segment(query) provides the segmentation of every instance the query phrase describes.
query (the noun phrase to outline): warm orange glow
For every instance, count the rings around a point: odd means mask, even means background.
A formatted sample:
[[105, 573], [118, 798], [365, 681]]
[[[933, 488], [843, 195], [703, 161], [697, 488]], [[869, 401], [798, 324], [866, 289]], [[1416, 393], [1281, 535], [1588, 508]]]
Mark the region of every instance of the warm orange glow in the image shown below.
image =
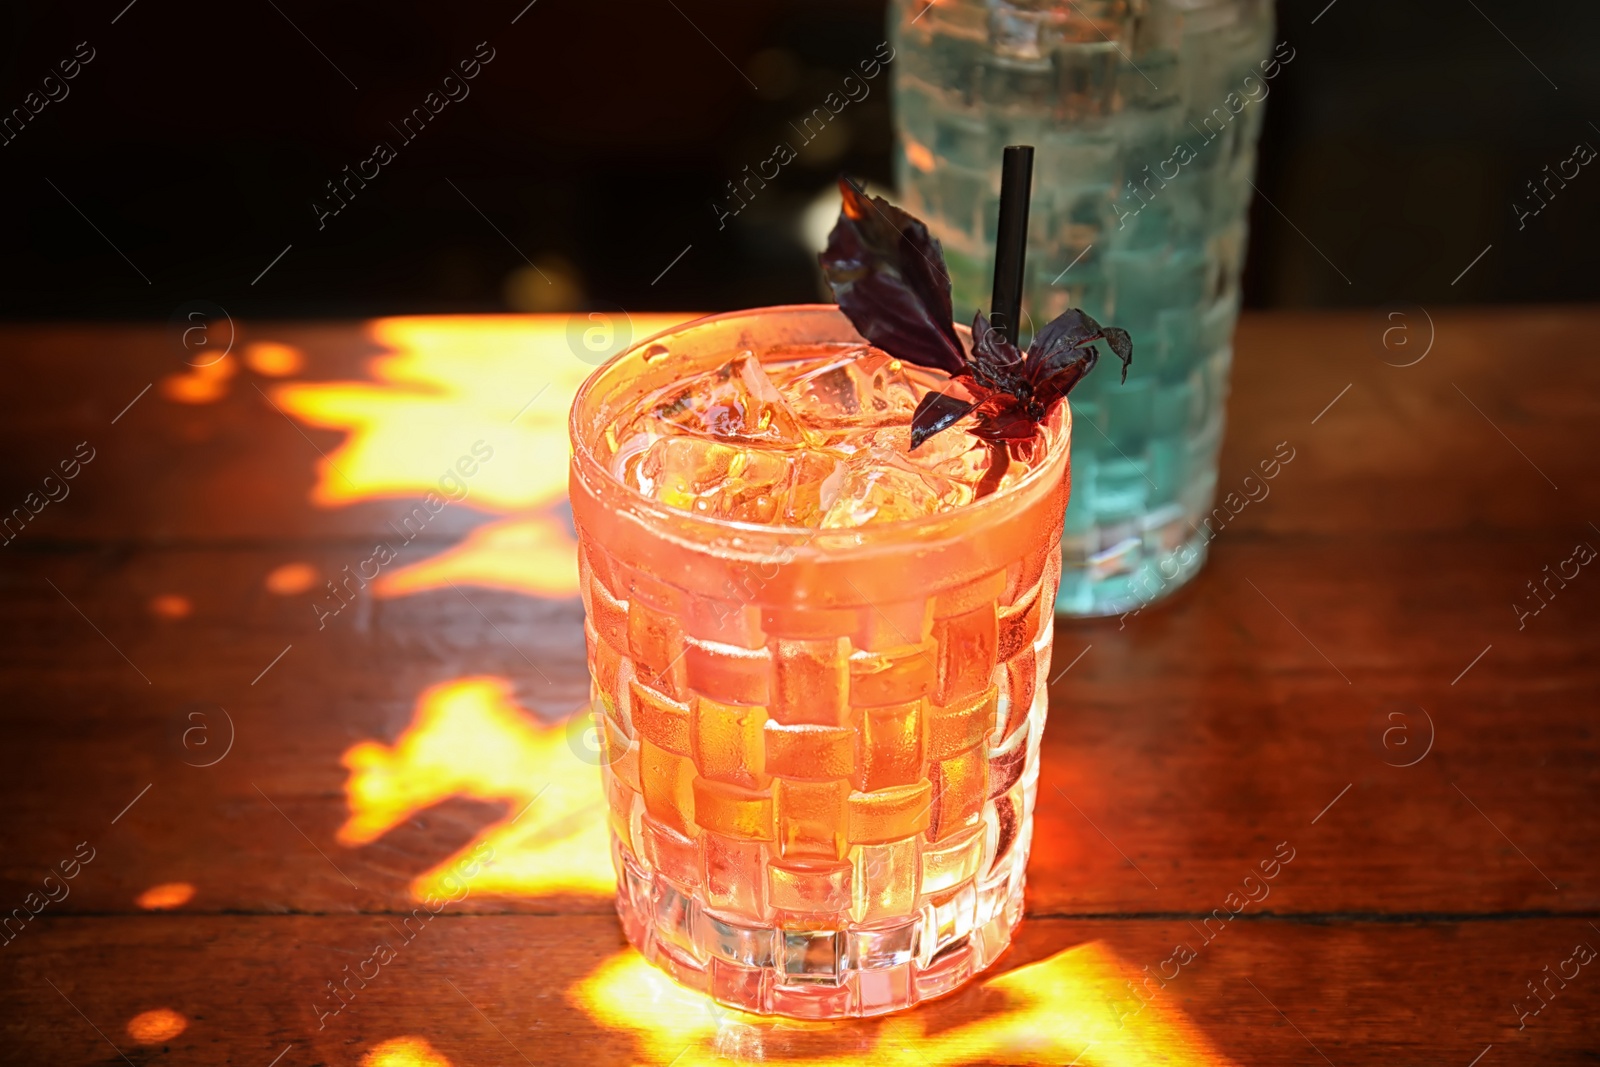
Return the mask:
[[274, 402], [307, 426], [346, 432], [346, 440], [318, 462], [312, 502], [328, 508], [374, 499], [418, 499], [439, 489], [439, 482], [476, 443], [494, 452], [467, 479], [467, 496], [452, 506], [507, 517], [509, 521], [487, 525], [442, 555], [386, 573], [375, 589], [378, 596], [411, 595], [456, 582], [541, 596], [576, 596], [575, 541], [558, 509], [565, 498], [568, 448], [566, 419], [575, 390], [594, 368], [594, 357], [583, 345], [585, 336], [600, 345], [626, 336], [635, 341], [693, 317], [685, 314], [640, 314], [629, 319], [499, 316], [451, 316], [378, 319], [368, 326], [371, 339], [389, 351], [371, 361], [371, 381], [285, 383], [273, 391]]
[[640, 1059], [666, 1063], [681, 1055], [674, 1065], [714, 1060], [712, 1049], [719, 1031], [746, 1026], [765, 1028], [777, 1023], [789, 1028], [809, 1030], [826, 1029], [829, 1023], [763, 1017], [723, 1007], [707, 997], [681, 986], [630, 947], [604, 961], [595, 971], [568, 991], [568, 998], [603, 1027], [636, 1033], [645, 1054]]
[[[311, 502], [326, 508], [379, 499], [420, 500], [478, 440], [495, 452], [470, 478], [467, 498], [450, 506], [489, 516], [454, 547], [405, 567], [385, 571], [373, 591], [389, 598], [466, 584], [546, 597], [576, 593], [575, 546], [565, 513], [566, 417], [574, 391], [593, 368], [569, 349], [566, 318], [504, 317], [385, 318], [369, 325], [370, 338], [387, 350], [370, 364], [369, 381], [283, 383], [273, 389], [274, 402], [308, 427], [341, 431], [346, 437], [319, 465]], [[678, 985], [630, 949], [606, 959], [565, 995], [601, 1026], [633, 1034], [641, 1061], [706, 1064], [725, 1061], [728, 1053], [803, 1038], [816, 1064], [937, 1067], [993, 1061], [1116, 1066], [1157, 1063], [1195, 1067], [1228, 1062], [1178, 1009], [1172, 992], [1159, 995], [1140, 1010], [1127, 983], [1143, 977], [1102, 942], [1091, 942], [975, 983], [975, 989], [908, 1013], [860, 1022], [822, 1023], [754, 1016], [732, 1011]], [[410, 721], [393, 740], [360, 742], [345, 751], [347, 819], [336, 836], [346, 848], [368, 845], [430, 808], [457, 797], [499, 805], [504, 813], [455, 853], [414, 877], [408, 889], [416, 900], [460, 890], [454, 874], [487, 844], [492, 851], [469, 882], [472, 894], [535, 897], [566, 893], [605, 897], [615, 892], [600, 774], [572, 719], [549, 722], [516, 701], [512, 682], [492, 675], [445, 680], [420, 693]], [[364, 1067], [450, 1067], [450, 1062], [421, 1036], [401, 1036], [376, 1044], [360, 1059]], [[309, 563], [291, 562], [265, 576], [266, 589], [284, 595], [306, 591], [320, 576]], [[688, 317], [635, 316], [631, 332], [636, 340]], [[244, 358], [258, 374], [280, 365], [251, 347]]]
[[906, 136], [903, 140], [903, 145], [907, 161], [914, 167], [924, 172], [932, 172], [936, 166], [936, 161], [931, 151], [924, 145]]
[[155, 1009], [138, 1014], [127, 1023], [127, 1033], [132, 1040], [141, 1045], [156, 1044], [170, 1040], [184, 1032], [189, 1023], [183, 1015], [168, 1009]]
[[296, 347], [276, 342], [253, 342], [245, 348], [245, 362], [252, 371], [265, 376], [281, 377], [297, 373], [304, 368], [305, 360], [304, 353]]
[[545, 514], [526, 518], [513, 518], [487, 524], [472, 531], [461, 543], [433, 557], [383, 576], [374, 587], [379, 597], [396, 597], [443, 587], [452, 582], [458, 585], [473, 585], [547, 597], [575, 596], [578, 586], [576, 543], [565, 521]]
[[167, 910], [180, 907], [192, 899], [195, 893], [195, 887], [191, 884], [183, 882], [157, 884], [144, 891], [135, 900], [139, 907], [148, 910]]
[[420, 1037], [406, 1036], [383, 1041], [374, 1047], [361, 1058], [361, 1067], [453, 1067], [450, 1061], [431, 1046], [428, 1041]]
[[[1141, 1008], [1129, 984], [1139, 985], [1144, 976], [1101, 942], [1091, 942], [977, 983], [987, 994], [982, 1011], [964, 1023], [949, 1025], [970, 1010], [958, 996], [914, 1012], [861, 1023], [814, 1023], [754, 1016], [723, 1008], [675, 983], [631, 949], [614, 955], [568, 992], [571, 1000], [603, 1026], [635, 1033], [645, 1059], [688, 1065], [721, 1062], [728, 1048], [746, 1048], [753, 1037], [772, 1042], [805, 1030], [810, 1063], [840, 1066], [870, 1061], [883, 1067], [941, 1067], [983, 1062], [1030, 1062], [1127, 1067], [1155, 1062], [1196, 1067], [1229, 1063], [1176, 1006], [1171, 994], [1158, 994]], [[344, 753], [350, 816], [337, 835], [344, 846], [366, 845], [435, 804], [456, 796], [503, 804], [506, 814], [460, 851], [412, 881], [414, 898], [453, 892], [444, 879], [484, 843], [492, 847], [492, 858], [471, 881], [471, 891], [524, 897], [566, 892], [608, 895], [614, 891], [598, 772], [575, 752], [568, 722], [545, 724], [514, 702], [509, 681], [483, 675], [442, 683], [423, 692], [411, 723], [392, 745], [365, 741]], [[399, 1038], [373, 1049], [363, 1064], [446, 1063], [419, 1038]]]
[[[346, 432], [350, 436], [320, 464], [312, 501], [326, 507], [379, 498], [414, 498], [434, 489], [441, 475], [480, 438], [493, 448], [496, 456], [471, 477], [467, 506], [500, 514], [551, 505], [565, 498], [567, 446], [566, 418], [576, 389], [595, 367], [569, 348], [566, 317], [472, 316], [380, 318], [369, 325], [370, 339], [390, 350], [371, 362], [372, 381], [286, 384], [274, 390], [273, 398], [287, 413], [312, 427]], [[631, 320], [632, 337], [641, 338], [684, 320], [682, 315], [636, 315]]]
[[190, 366], [187, 372], [171, 375], [161, 380], [161, 393], [171, 400], [182, 403], [197, 404], [213, 403], [227, 394], [229, 380], [238, 372], [237, 364], [231, 356], [225, 355], [212, 361]]
[[566, 722], [545, 724], [513, 701], [511, 683], [499, 677], [479, 676], [439, 684], [422, 693], [412, 722], [392, 746], [366, 741], [347, 750], [342, 761], [351, 773], [346, 786], [350, 815], [337, 837], [347, 847], [368, 844], [418, 813], [453, 796], [505, 804], [506, 817], [482, 830], [473, 842], [412, 881], [411, 891], [418, 901], [432, 893], [449, 896], [453, 888], [443, 880], [482, 843], [492, 847], [492, 858], [471, 881], [471, 892], [523, 896], [570, 892], [608, 896], [614, 889], [600, 773], [592, 762], [579, 758], [570, 742]]
[[157, 618], [172, 620], [178, 620], [186, 617], [192, 612], [192, 605], [189, 599], [181, 595], [173, 594], [162, 594], [151, 598], [149, 605], [150, 613]]
[[865, 1022], [821, 1023], [750, 1015], [725, 1008], [677, 984], [631, 949], [610, 958], [568, 994], [574, 1002], [602, 1025], [635, 1033], [647, 1058], [682, 1066], [725, 1062], [724, 1048], [744, 1048], [751, 1032], [772, 1035], [769, 1044], [786, 1038], [782, 1032], [808, 1031], [806, 1063], [815, 1067], [871, 1063], [878, 1067], [935, 1067], [985, 1063], [1073, 1063], [1098, 1067], [1133, 1067], [1156, 1063], [1182, 1067], [1210, 1067], [1230, 1063], [1170, 1001], [1160, 995], [1135, 1014], [1137, 1003], [1126, 984], [1143, 976], [1099, 941], [1068, 948], [1046, 959], [975, 983], [988, 993], [984, 1012], [968, 1022], [949, 1026], [960, 997], [938, 1002], [917, 1011]]
[[[378, 596], [398, 597], [461, 584], [549, 597], [573, 596], [577, 591], [576, 546], [565, 514], [568, 412], [574, 392], [594, 367], [592, 354], [569, 341], [569, 318], [563, 317], [467, 316], [381, 319], [368, 325], [370, 338], [387, 351], [370, 362], [370, 381], [289, 382], [272, 390], [275, 403], [309, 427], [342, 431], [347, 437], [319, 464], [311, 501], [326, 508], [375, 499], [421, 500], [479, 441], [494, 452], [466, 480], [468, 495], [451, 507], [485, 512], [495, 517], [440, 554], [384, 573], [373, 589]], [[347, 750], [349, 818], [338, 836], [348, 846], [367, 844], [422, 810], [455, 796], [504, 803], [507, 815], [460, 851], [414, 879], [411, 892], [421, 900], [478, 845], [491, 845], [494, 858], [473, 880], [474, 891], [526, 896], [565, 892], [607, 895], [614, 891], [600, 776], [592, 761], [577, 757], [563, 724], [547, 725], [512, 701], [510, 684], [500, 678], [478, 677], [447, 682], [422, 693], [413, 721], [392, 746], [370, 741]], [[291, 562], [270, 573], [265, 584], [274, 593], [303, 592], [318, 576], [308, 564]], [[636, 341], [692, 316], [635, 315], [624, 327]], [[259, 343], [245, 356], [256, 370]], [[601, 328], [585, 318], [582, 329]]]
[[269, 572], [264, 581], [264, 586], [269, 592], [279, 595], [295, 595], [309, 590], [317, 581], [318, 573], [315, 567], [308, 563], [300, 562], [291, 562], [280, 566]]

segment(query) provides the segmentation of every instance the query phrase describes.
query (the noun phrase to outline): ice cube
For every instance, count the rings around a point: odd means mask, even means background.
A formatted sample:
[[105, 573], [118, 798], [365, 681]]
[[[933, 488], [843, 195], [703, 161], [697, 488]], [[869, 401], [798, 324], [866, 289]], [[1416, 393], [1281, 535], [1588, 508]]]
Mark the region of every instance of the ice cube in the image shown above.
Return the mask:
[[792, 463], [780, 453], [741, 447], [686, 435], [663, 437], [654, 442], [633, 471], [635, 488], [671, 507], [709, 517], [767, 523], [775, 522], [782, 497], [792, 478]]
[[911, 465], [963, 488], [946, 499], [946, 507], [962, 506], [976, 499], [1013, 486], [1032, 469], [1029, 460], [1007, 445], [990, 443], [971, 435], [958, 426], [934, 435], [914, 451], [906, 450], [903, 457]]
[[799, 448], [790, 450], [759, 448], [686, 435], [660, 437], [625, 472], [631, 486], [669, 506], [708, 517], [773, 525], [816, 526], [838, 493], [846, 475], [840, 458], [825, 451]]
[[920, 475], [912, 474], [890, 467], [873, 465], [862, 468], [850, 468], [839, 496], [823, 517], [821, 525], [826, 528], [857, 527], [873, 523], [897, 521], [936, 513], [940, 508], [940, 497]]
[[809, 361], [775, 373], [779, 388], [795, 413], [809, 426], [820, 428], [839, 427], [870, 427], [909, 423], [920, 397], [902, 363], [877, 350], [856, 348], [825, 360]]
[[821, 525], [825, 527], [852, 527], [924, 516], [969, 502], [972, 498], [971, 488], [912, 462], [901, 443], [905, 428], [898, 427], [891, 430], [877, 432], [862, 441], [862, 447], [844, 460], [845, 473], [836, 498], [823, 516]]
[[908, 366], [869, 346], [837, 346], [824, 356], [762, 364], [751, 352], [741, 352], [717, 368], [682, 381], [656, 394], [637, 416], [608, 435], [613, 472], [626, 483], [671, 507], [710, 517], [769, 525], [839, 528], [902, 520], [957, 508], [1020, 479], [1029, 468], [1014, 456], [1006, 468], [1004, 446], [990, 446], [957, 425], [935, 435], [914, 452], [910, 448], [910, 424], [922, 393], [938, 384], [930, 372]]
[[846, 465], [839, 453], [829, 450], [798, 449], [791, 454], [794, 476], [785, 498], [784, 509], [785, 520], [788, 525], [814, 527], [820, 526], [824, 516], [835, 503], [843, 489], [848, 473]]
[[642, 480], [639, 474], [639, 469], [650, 448], [660, 436], [658, 432], [630, 427], [625, 434], [611, 449], [611, 469], [614, 476], [626, 484], [640, 489]]
[[808, 439], [788, 402], [768, 377], [757, 357], [746, 351], [715, 370], [691, 378], [665, 396], [645, 416], [638, 431], [687, 432], [723, 440], [772, 443], [803, 443]]

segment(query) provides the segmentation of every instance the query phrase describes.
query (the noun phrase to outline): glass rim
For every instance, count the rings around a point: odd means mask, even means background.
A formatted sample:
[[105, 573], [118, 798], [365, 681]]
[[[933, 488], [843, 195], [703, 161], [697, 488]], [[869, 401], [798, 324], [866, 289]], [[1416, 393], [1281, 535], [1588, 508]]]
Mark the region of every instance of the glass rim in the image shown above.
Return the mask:
[[[590, 491], [598, 493], [601, 485], [627, 502], [627, 509], [672, 524], [714, 531], [716, 536], [776, 538], [782, 540], [797, 538], [806, 543], [846, 538], [858, 544], [863, 540], [915, 539], [919, 533], [946, 530], [953, 521], [980, 525], [1013, 498], [1036, 490], [1060, 464], [1064, 478], [1072, 425], [1071, 405], [1064, 401], [1051, 419], [1060, 419], [1060, 432], [1050, 444], [1046, 458], [1015, 484], [961, 507], [906, 519], [848, 527], [818, 527], [760, 523], [698, 514], [664, 505], [622, 481], [597, 456], [586, 428], [580, 425], [580, 413], [608, 374], [648, 346], [710, 325], [737, 320], [809, 313], [836, 315], [849, 334], [837, 339], [867, 344], [835, 303], [777, 305], [711, 313], [686, 321], [634, 342], [595, 368], [578, 389], [569, 412], [568, 424], [574, 474], [589, 483]], [[955, 322], [956, 333], [970, 346], [970, 328]]]

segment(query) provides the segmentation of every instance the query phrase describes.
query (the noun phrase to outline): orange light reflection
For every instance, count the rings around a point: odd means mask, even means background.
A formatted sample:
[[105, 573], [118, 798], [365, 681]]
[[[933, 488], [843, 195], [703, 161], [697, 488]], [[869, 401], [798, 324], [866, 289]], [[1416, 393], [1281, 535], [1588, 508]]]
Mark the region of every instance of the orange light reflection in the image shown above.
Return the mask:
[[453, 1067], [450, 1061], [431, 1046], [423, 1037], [405, 1036], [384, 1041], [373, 1047], [360, 1059], [361, 1067]]
[[[455, 506], [512, 518], [483, 527], [447, 553], [388, 573], [375, 589], [378, 596], [400, 596], [443, 587], [450, 581], [543, 596], [576, 595], [575, 541], [557, 510], [565, 499], [568, 449], [566, 419], [576, 389], [595, 367], [587, 351], [569, 340], [568, 316], [431, 316], [376, 319], [368, 327], [370, 339], [389, 350], [370, 362], [371, 381], [287, 383], [273, 390], [273, 400], [292, 416], [310, 427], [346, 432], [346, 440], [318, 462], [312, 503], [329, 508], [378, 499], [418, 499], [439, 489], [440, 480], [479, 441], [494, 452], [467, 480], [467, 496]], [[632, 339], [640, 339], [692, 317], [682, 314], [640, 314], [627, 321]]]
[[[430, 558], [385, 572], [374, 592], [392, 598], [456, 585], [475, 585], [548, 598], [576, 593], [575, 546], [563, 511], [567, 462], [566, 417], [574, 391], [594, 367], [569, 347], [566, 316], [385, 318], [369, 324], [369, 337], [387, 350], [370, 363], [371, 381], [282, 383], [273, 399], [302, 424], [347, 435], [318, 466], [311, 502], [328, 508], [381, 499], [420, 500], [480, 440], [495, 451], [468, 480], [469, 493], [456, 507], [491, 516], [456, 545]], [[815, 1048], [811, 1063], [925, 1067], [983, 1062], [1125, 1065], [1159, 1062], [1182, 1065], [1227, 1063], [1183, 1014], [1160, 996], [1132, 1015], [1127, 983], [1143, 977], [1102, 942], [1091, 942], [977, 982], [975, 989], [916, 1011], [861, 1023], [805, 1023], [735, 1013], [675, 984], [631, 949], [606, 959], [566, 996], [602, 1026], [635, 1034], [643, 1058], [682, 1065], [714, 1062], [729, 1054], [777, 1054], [796, 1036]], [[530, 898], [566, 892], [608, 897], [614, 890], [600, 773], [569, 721], [548, 724], [517, 704], [507, 679], [476, 675], [443, 682], [421, 693], [410, 722], [392, 744], [364, 741], [343, 753], [349, 814], [337, 837], [347, 848], [367, 845], [432, 806], [457, 796], [504, 806], [504, 814], [459, 851], [413, 879], [409, 891], [418, 900], [459, 889], [452, 872], [484, 843], [494, 851], [472, 882], [472, 891]], [[401, 1036], [374, 1046], [360, 1061], [368, 1067], [450, 1067], [423, 1037]], [[162, 383], [168, 395], [191, 402], [224, 389], [233, 367]], [[682, 321], [687, 315], [635, 316], [634, 340]], [[289, 364], [254, 350], [247, 360], [261, 374]]]
[[127, 1033], [134, 1042], [143, 1045], [156, 1044], [170, 1040], [187, 1030], [188, 1020], [180, 1013], [167, 1009], [155, 1009], [135, 1015], [127, 1024]]
[[315, 567], [306, 562], [290, 562], [277, 567], [267, 574], [264, 580], [264, 586], [268, 591], [277, 595], [295, 595], [306, 591], [316, 584], [318, 573]]
[[[370, 362], [371, 381], [285, 384], [274, 390], [274, 399], [293, 417], [313, 427], [347, 432], [349, 437], [328, 455], [333, 467], [321, 462], [312, 501], [326, 507], [379, 498], [412, 498], [434, 489], [439, 478], [480, 437], [495, 449], [495, 457], [470, 478], [469, 506], [501, 513], [556, 504], [566, 496], [567, 416], [575, 391], [595, 367], [568, 348], [566, 317], [472, 316], [430, 316], [377, 319], [368, 326], [371, 340], [391, 350]], [[632, 332], [638, 339], [684, 320], [682, 315], [639, 315], [632, 318]]]
[[167, 398], [176, 402], [199, 405], [215, 402], [227, 394], [229, 380], [238, 372], [237, 362], [227, 354], [208, 362], [192, 364], [187, 372], [170, 375], [161, 380], [161, 392]]
[[195, 894], [195, 887], [191, 884], [183, 882], [174, 882], [155, 885], [140, 893], [136, 899], [136, 904], [141, 908], [147, 910], [167, 910], [180, 907], [192, 899]]
[[434, 892], [447, 897], [458, 889], [451, 871], [483, 842], [493, 849], [492, 858], [472, 880], [472, 892], [524, 896], [566, 893], [609, 895], [614, 889], [601, 780], [597, 766], [580, 758], [569, 743], [566, 723], [545, 725], [513, 702], [511, 683], [499, 677], [479, 676], [436, 685], [422, 693], [412, 723], [392, 746], [367, 741], [349, 748], [342, 760], [351, 773], [346, 786], [350, 816], [338, 832], [339, 843], [352, 847], [370, 843], [419, 812], [454, 796], [505, 804], [506, 817], [484, 829], [471, 844], [412, 881], [411, 892], [419, 900]]
[[575, 540], [565, 523], [554, 517], [539, 515], [487, 524], [472, 531], [463, 541], [439, 554], [380, 578], [374, 589], [379, 597], [397, 597], [443, 587], [450, 582], [555, 598], [574, 595], [579, 587]]
[[167, 620], [178, 620], [186, 617], [192, 612], [192, 603], [188, 598], [177, 594], [161, 594], [150, 598], [149, 611], [155, 617]]
[[301, 350], [293, 346], [276, 342], [254, 342], [247, 346], [245, 352], [245, 361], [251, 370], [264, 376], [281, 377], [297, 373], [304, 368], [305, 356]]
[[1048, 958], [975, 983], [1008, 1008], [984, 1011], [967, 1023], [947, 1025], [959, 1013], [962, 994], [917, 1011], [862, 1022], [812, 1023], [735, 1012], [679, 985], [630, 949], [610, 958], [568, 994], [571, 1000], [603, 1026], [634, 1032], [648, 1058], [681, 1066], [726, 1062], [730, 1055], [758, 1060], [783, 1058], [781, 1048], [765, 1049], [763, 1045], [787, 1045], [806, 1030], [804, 1062], [814, 1067], [871, 1063], [878, 1067], [936, 1067], [983, 1063], [1073, 1064], [1120, 1067], [1158, 1063], [1181, 1067], [1211, 1067], [1230, 1063], [1182, 1012], [1158, 997], [1134, 1015], [1126, 983], [1143, 977], [1098, 940], [1066, 949]]

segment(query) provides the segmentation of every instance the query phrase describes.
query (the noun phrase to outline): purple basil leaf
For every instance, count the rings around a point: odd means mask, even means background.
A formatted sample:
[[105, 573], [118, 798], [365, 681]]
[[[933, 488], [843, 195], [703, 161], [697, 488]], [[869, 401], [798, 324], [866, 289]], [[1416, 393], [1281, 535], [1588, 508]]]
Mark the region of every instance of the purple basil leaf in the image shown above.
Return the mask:
[[1099, 339], [1104, 331], [1094, 319], [1079, 309], [1069, 309], [1040, 329], [1029, 346], [1029, 356], [1036, 360], [1047, 359], [1067, 349], [1076, 348], [1087, 342]]
[[983, 312], [979, 311], [975, 316], [972, 327], [973, 347], [968, 361], [977, 377], [987, 384], [994, 385], [1023, 370], [1025, 358], [1022, 352], [1006, 338], [1002, 331], [992, 326]]
[[978, 422], [972, 431], [973, 435], [991, 442], [1020, 442], [1032, 440], [1036, 435], [1039, 423], [1026, 410], [1023, 406], [1007, 397], [1000, 410], [992, 414], [981, 414]]
[[1043, 377], [1034, 384], [1034, 395], [1037, 401], [1047, 409], [1070, 392], [1072, 388], [1096, 366], [1099, 355], [1098, 350], [1092, 345], [1084, 349], [1067, 350], [1071, 358], [1062, 364], [1043, 373]]
[[920, 221], [879, 197], [869, 198], [846, 179], [840, 178], [843, 208], [819, 262], [841, 309], [864, 338], [893, 357], [906, 362], [959, 374], [966, 371], [965, 352], [952, 323], [951, 289], [940, 246]]
[[932, 391], [924, 395], [914, 414], [911, 429], [911, 450], [915, 449], [934, 434], [946, 429], [978, 406], [978, 401], [964, 399], [937, 391]]
[[990, 464], [974, 490], [975, 497], [980, 499], [989, 495], [997, 490], [1011, 465], [1011, 448], [1003, 446], [990, 448]]
[[[1039, 381], [1053, 378], [1078, 362], [1085, 351], [1098, 354], [1091, 343], [1103, 339], [1122, 363], [1122, 381], [1126, 380], [1127, 369], [1132, 361], [1132, 342], [1126, 331], [1112, 327], [1102, 327], [1090, 316], [1078, 309], [1069, 309], [1039, 331], [1029, 349], [1028, 356], [1031, 374]], [[1062, 396], [1095, 364], [1091, 361], [1061, 391]]]
[[969, 357], [952, 323], [951, 284], [940, 247], [921, 221], [880, 198], [872, 198], [841, 177], [842, 210], [819, 262], [842, 310], [861, 335], [878, 348], [905, 362], [946, 371], [971, 398], [931, 391], [920, 401], [912, 420], [911, 445], [913, 449], [970, 413], [975, 418], [971, 433], [998, 446], [1027, 448], [1047, 414], [1097, 364], [1100, 353], [1093, 343], [1104, 340], [1121, 362], [1124, 382], [1132, 357], [1132, 340], [1124, 330], [1102, 326], [1081, 310], [1071, 309], [1041, 329], [1025, 355], [980, 313], [974, 319], [972, 351]]
[[1106, 327], [1103, 332], [1106, 342], [1122, 363], [1121, 381], [1125, 383], [1129, 367], [1132, 363], [1133, 349], [1131, 338], [1127, 331], [1113, 327]]

